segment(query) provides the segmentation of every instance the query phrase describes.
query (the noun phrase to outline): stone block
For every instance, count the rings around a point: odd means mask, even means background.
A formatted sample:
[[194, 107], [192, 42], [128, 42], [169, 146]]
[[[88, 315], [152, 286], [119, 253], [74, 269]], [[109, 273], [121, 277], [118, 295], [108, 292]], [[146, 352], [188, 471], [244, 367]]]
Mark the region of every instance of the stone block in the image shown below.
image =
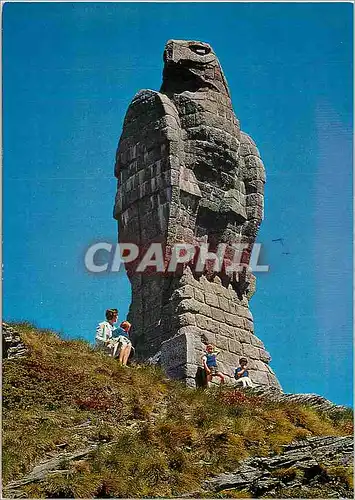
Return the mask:
[[208, 329], [207, 328], [207, 320], [208, 318], [202, 315], [198, 314], [196, 316], [196, 325], [200, 328], [204, 330]]
[[181, 288], [179, 288], [174, 292], [172, 297], [173, 299], [178, 298], [184, 299], [185, 298], [192, 298], [194, 297], [194, 293], [192, 285], [185, 285]]
[[218, 334], [223, 336], [230, 337], [230, 330], [227, 330], [234, 328], [224, 322], [221, 322], [217, 321], [218, 325]]
[[194, 288], [194, 296], [196, 300], [200, 302], [204, 302], [204, 295], [203, 291], [197, 288]]
[[222, 349], [228, 351], [229, 347], [228, 342], [228, 338], [220, 335], [216, 335], [216, 338], [215, 343], [216, 341], [216, 346], [218, 349]]
[[222, 360], [218, 359], [218, 370], [224, 374], [225, 376], [226, 374], [230, 375], [230, 371], [231, 371], [229, 367], [224, 363], [223, 362]]
[[262, 220], [263, 218], [263, 208], [258, 206], [254, 206], [256, 207], [248, 207], [246, 210], [247, 218], [250, 219], [257, 219]]
[[209, 305], [202, 303], [198, 303], [200, 304], [199, 309], [200, 314], [202, 314], [206, 316], [211, 317], [211, 307]]
[[263, 195], [259, 193], [253, 193], [246, 195], [246, 202], [249, 206], [253, 207], [254, 206], [262, 206], [263, 204]]
[[238, 330], [237, 339], [241, 342], [247, 344], [251, 344], [253, 335], [251, 333], [247, 332], [244, 330]]
[[228, 299], [224, 297], [218, 297], [219, 307], [224, 311], [228, 312], [230, 311], [229, 302], [228, 304]]
[[243, 344], [243, 354], [247, 357], [249, 357], [255, 359], [260, 359], [260, 351], [257, 347], [253, 346], [250, 344]]
[[264, 372], [252, 370], [249, 370], [249, 377], [251, 378], [252, 382], [258, 385], [264, 385], [269, 386], [270, 382], [268, 376], [271, 375], [265, 372]]
[[269, 373], [267, 374], [268, 378], [269, 384], [270, 385], [274, 387], [277, 387], [278, 389], [282, 390], [282, 387], [274, 374]]
[[244, 318], [238, 315], [235, 315], [236, 321], [236, 326], [241, 329], [245, 329], [245, 322]]
[[186, 376], [189, 378], [193, 378], [194, 380], [196, 373], [197, 369], [200, 364], [198, 363], [187, 363], [186, 368]]
[[206, 277], [207, 276], [202, 275], [199, 279], [200, 284], [202, 285], [204, 290], [208, 293], [210, 292], [210, 284]]
[[234, 301], [230, 300], [229, 301], [229, 312], [232, 314], [237, 315], [238, 313], [237, 305]]
[[205, 293], [205, 300], [206, 304], [207, 304], [214, 307], [219, 307], [218, 297], [216, 295], [206, 292]]
[[223, 324], [225, 321], [225, 316], [223, 311], [219, 309], [212, 307], [211, 308], [211, 317], [215, 320]]
[[184, 273], [179, 282], [180, 285], [190, 284], [195, 288], [203, 289], [203, 285], [197, 280], [194, 278], [191, 270], [188, 266], [184, 269]]
[[271, 361], [271, 357], [269, 353], [269, 352], [264, 349], [259, 349], [259, 358], [266, 363], [269, 363]]
[[225, 312], [225, 319], [226, 323], [232, 326], [239, 326], [240, 321], [238, 321], [239, 319], [238, 317], [232, 314]]
[[186, 313], [179, 315], [178, 319], [179, 325], [184, 326], [195, 326], [196, 324], [196, 319], [194, 314], [190, 313]]
[[259, 371], [268, 372], [268, 365], [267, 365], [263, 362], [259, 360], [255, 360], [254, 362], [255, 366]]
[[257, 347], [264, 349], [264, 345], [262, 341], [258, 339], [255, 335], [252, 335], [251, 338], [251, 344]]
[[240, 340], [238, 338], [238, 334], [239, 330], [237, 328], [230, 325], [228, 325], [225, 323], [221, 323], [220, 326], [219, 330], [220, 334], [227, 336], [232, 339], [236, 340]]
[[253, 319], [253, 316], [250, 310], [248, 309], [250, 308], [244, 308], [246, 309], [245, 313], [246, 311], [245, 317], [251, 321], [251, 322], [255, 321]]
[[[225, 298], [229, 299], [230, 297], [230, 291], [228, 287], [228, 289], [224, 287], [220, 287], [221, 289], [221, 296], [222, 294]], [[230, 287], [232, 286], [230, 285], [229, 285]]]
[[193, 348], [193, 338], [188, 335], [184, 334], [179, 334], [161, 343], [161, 364], [164, 370], [167, 372], [172, 369], [193, 361], [195, 360], [191, 359], [194, 351]]
[[229, 339], [228, 343], [228, 347], [229, 351], [238, 355], [242, 355], [243, 352], [242, 345], [241, 343], [235, 340]]
[[221, 360], [227, 368], [226, 372], [233, 376], [234, 370], [239, 364], [239, 355], [234, 354], [227, 351], [223, 351], [222, 353], [221, 351], [220, 358]]
[[188, 298], [190, 299], [184, 299], [178, 304], [177, 308], [177, 312], [180, 313], [190, 312], [191, 313], [199, 313], [201, 310], [201, 304], [194, 299], [192, 298]]
[[246, 307], [242, 305], [238, 305], [237, 308], [237, 312], [238, 316], [242, 317], [244, 317], [242, 318], [247, 317], [247, 309]]
[[[203, 337], [204, 345], [205, 345], [208, 343], [210, 343], [214, 345], [216, 344], [216, 336], [214, 332], [209, 332], [211, 331], [204, 330], [202, 334], [200, 335]], [[204, 350], [203, 351], [204, 353]], [[202, 357], [202, 354], [201, 355]]]
[[[180, 327], [178, 331], [178, 335], [184, 335], [190, 339], [188, 340], [192, 339], [194, 349], [195, 347], [195, 343], [198, 342], [198, 344], [201, 340], [201, 335], [203, 332], [199, 327], [191, 325], [187, 325], [189, 326], [184, 326]], [[189, 346], [191, 347], [190, 343]]]
[[196, 316], [196, 323], [199, 328], [210, 331], [214, 333], [216, 333], [216, 330], [215, 325], [212, 319], [208, 317], [198, 314]]
[[253, 332], [254, 330], [254, 326], [253, 322], [246, 318], [244, 318], [244, 328], [248, 331], [249, 331]]
[[216, 321], [212, 318], [210, 318], [211, 323], [212, 327], [212, 331], [216, 333], [216, 334], [220, 334], [220, 330], [219, 327], [220, 325], [218, 321]]
[[257, 365], [257, 361], [251, 358], [249, 358], [248, 361], [248, 370], [258, 370]]
[[216, 334], [220, 333], [219, 332], [218, 327], [218, 325], [212, 318], [208, 318], [207, 316], [207, 330], [208, 330]]
[[[222, 285], [215, 282], [213, 282], [211, 289], [210, 288], [209, 292], [215, 295], [219, 296], [223, 295], [223, 289]], [[218, 278], [218, 276], [217, 275], [214, 279]]]

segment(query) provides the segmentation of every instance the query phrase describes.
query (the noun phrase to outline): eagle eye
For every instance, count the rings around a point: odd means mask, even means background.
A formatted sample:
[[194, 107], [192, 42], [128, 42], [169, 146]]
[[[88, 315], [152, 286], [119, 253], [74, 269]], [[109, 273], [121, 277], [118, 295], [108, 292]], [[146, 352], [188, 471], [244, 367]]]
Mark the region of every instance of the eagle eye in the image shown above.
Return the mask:
[[190, 45], [190, 50], [199, 55], [205, 55], [210, 53], [211, 51], [212, 50], [208, 47], [200, 45]]

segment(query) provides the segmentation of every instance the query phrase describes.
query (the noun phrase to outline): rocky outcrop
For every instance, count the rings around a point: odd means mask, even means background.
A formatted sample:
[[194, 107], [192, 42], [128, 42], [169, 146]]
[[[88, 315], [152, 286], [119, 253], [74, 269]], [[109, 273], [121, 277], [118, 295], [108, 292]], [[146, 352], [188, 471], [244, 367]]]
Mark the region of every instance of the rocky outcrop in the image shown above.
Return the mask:
[[285, 393], [273, 387], [268, 388], [261, 386], [259, 386], [252, 389], [248, 389], [248, 392], [267, 398], [268, 401], [281, 402], [292, 402], [298, 404], [310, 406], [319, 411], [333, 414], [338, 413], [340, 414], [345, 411], [351, 411], [348, 407], [341, 405], [337, 405], [325, 398], [319, 395], [310, 393], [311, 394], [301, 394]]
[[15, 328], [4, 322], [2, 324], [2, 359], [12, 359], [21, 357], [25, 356], [26, 352], [26, 348], [22, 341], [18, 332]]
[[[282, 453], [267, 457], [252, 457], [243, 461], [238, 469], [231, 473], [221, 474], [204, 482], [204, 490], [218, 492], [224, 490], [234, 490], [247, 492], [255, 498], [266, 496], [282, 498], [295, 496], [296, 490], [304, 494], [302, 498], [307, 498], [312, 489], [317, 489], [328, 495], [325, 497], [344, 498], [353, 498], [350, 480], [347, 484], [346, 477], [351, 477], [351, 466], [353, 462], [353, 438], [348, 436], [344, 437], [314, 437], [285, 446]], [[283, 496], [278, 496], [281, 492]]]
[[32, 471], [19, 480], [8, 483], [5, 488], [4, 491], [5, 498], [20, 498], [27, 497], [26, 493], [21, 489], [28, 484], [44, 480], [50, 475], [66, 474], [71, 471], [67, 467], [63, 469], [63, 463], [70, 464], [86, 457], [98, 447], [98, 444], [92, 444], [84, 449], [76, 451], [72, 453], [61, 453], [54, 457], [44, 461], [34, 467]]

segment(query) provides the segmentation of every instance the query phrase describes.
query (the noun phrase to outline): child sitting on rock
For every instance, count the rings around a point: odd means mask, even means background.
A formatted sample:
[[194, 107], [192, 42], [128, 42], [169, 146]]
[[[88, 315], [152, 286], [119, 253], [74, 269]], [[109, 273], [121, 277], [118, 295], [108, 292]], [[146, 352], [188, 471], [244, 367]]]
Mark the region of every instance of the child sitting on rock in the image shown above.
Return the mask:
[[131, 324], [127, 321], [123, 321], [120, 325], [120, 327], [116, 329], [113, 333], [114, 338], [117, 342], [114, 349], [114, 357], [116, 354], [118, 349], [120, 349], [119, 356], [119, 362], [124, 366], [126, 366], [132, 349], [132, 345], [131, 341], [129, 337], [129, 332], [131, 328]]
[[247, 370], [247, 366], [248, 360], [244, 357], [240, 357], [239, 362], [240, 366], [236, 368], [234, 376], [238, 384], [241, 383], [243, 388], [249, 387], [253, 387], [253, 384], [250, 378], [249, 379], [249, 374]]
[[203, 367], [206, 373], [207, 377], [207, 383], [212, 381], [213, 376], [218, 376], [222, 385], [224, 382], [224, 377], [222, 373], [218, 371], [217, 366], [217, 362], [216, 358], [220, 351], [215, 350], [213, 344], [207, 344], [205, 353], [202, 358]]

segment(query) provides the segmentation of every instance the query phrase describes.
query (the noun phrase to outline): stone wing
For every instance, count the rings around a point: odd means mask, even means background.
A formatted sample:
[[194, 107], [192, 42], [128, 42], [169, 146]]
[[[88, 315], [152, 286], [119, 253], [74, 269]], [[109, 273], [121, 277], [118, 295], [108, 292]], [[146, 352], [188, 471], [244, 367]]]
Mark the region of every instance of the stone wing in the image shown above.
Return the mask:
[[241, 164], [241, 170], [245, 188], [245, 202], [247, 221], [245, 224], [245, 234], [254, 241], [259, 227], [264, 215], [264, 195], [265, 173], [265, 169], [258, 150], [254, 142], [250, 136], [241, 131], [241, 142], [240, 146]]
[[181, 150], [181, 132], [180, 123], [177, 111], [174, 105], [166, 95], [150, 90], [142, 90], [135, 96], [128, 109], [125, 117], [122, 134], [119, 143], [116, 156], [115, 175], [118, 180], [118, 186], [114, 210], [114, 217], [119, 221], [119, 241], [139, 244], [145, 246], [153, 241], [159, 241], [166, 236], [169, 214], [169, 203], [171, 199], [173, 186], [178, 185]]

